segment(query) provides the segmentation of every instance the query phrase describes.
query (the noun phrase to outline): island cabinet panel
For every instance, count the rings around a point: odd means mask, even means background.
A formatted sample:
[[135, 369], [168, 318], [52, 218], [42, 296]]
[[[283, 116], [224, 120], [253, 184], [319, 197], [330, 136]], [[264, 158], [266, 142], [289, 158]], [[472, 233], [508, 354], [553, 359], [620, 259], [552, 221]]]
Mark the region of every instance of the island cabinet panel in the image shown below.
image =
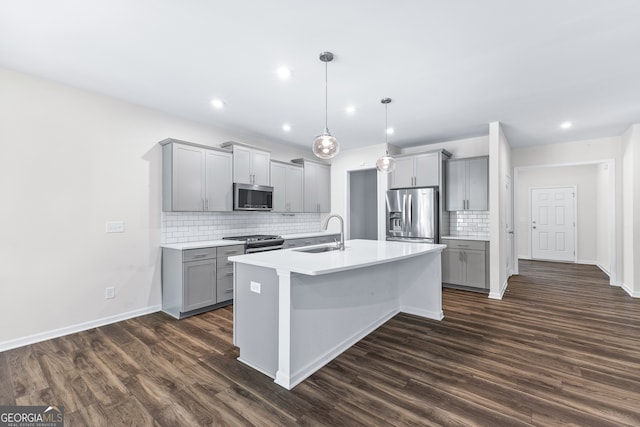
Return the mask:
[[489, 270], [488, 242], [484, 241], [443, 239], [442, 243], [448, 246], [442, 253], [442, 276], [444, 285], [453, 285], [471, 288], [488, 289], [489, 279], [488, 280]]
[[202, 211], [232, 211], [232, 156], [229, 151], [203, 147], [196, 144], [170, 139], [160, 141], [163, 146], [163, 210], [168, 212], [175, 211], [197, 212]]
[[488, 156], [463, 159], [447, 160], [445, 173], [447, 185], [445, 202], [447, 211], [454, 211], [477, 210], [484, 211], [488, 210]]
[[403, 312], [436, 320], [442, 319], [441, 245], [361, 240], [346, 241], [346, 250], [312, 254], [291, 250], [271, 251], [232, 257], [235, 263], [234, 342], [239, 349], [238, 360], [273, 378], [278, 385], [290, 389], [398, 313]]
[[271, 183], [273, 187], [273, 212], [303, 212], [303, 191], [304, 182], [303, 169], [301, 166], [272, 161], [271, 164]]
[[244, 253], [244, 245], [234, 245], [230, 246], [211, 247], [183, 250], [168, 248], [163, 248], [162, 255], [162, 307], [163, 311], [179, 319], [223, 306], [231, 302], [233, 298], [233, 266], [227, 257]]

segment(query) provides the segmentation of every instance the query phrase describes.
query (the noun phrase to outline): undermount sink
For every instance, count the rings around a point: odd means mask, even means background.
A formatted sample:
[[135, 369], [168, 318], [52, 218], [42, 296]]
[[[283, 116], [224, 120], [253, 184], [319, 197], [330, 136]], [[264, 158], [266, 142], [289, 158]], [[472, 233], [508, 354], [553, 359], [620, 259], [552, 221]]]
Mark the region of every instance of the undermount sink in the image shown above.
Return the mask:
[[333, 251], [337, 250], [340, 248], [333, 246], [325, 246], [323, 247], [318, 247], [306, 249], [294, 249], [294, 251], [310, 253], [319, 253]]

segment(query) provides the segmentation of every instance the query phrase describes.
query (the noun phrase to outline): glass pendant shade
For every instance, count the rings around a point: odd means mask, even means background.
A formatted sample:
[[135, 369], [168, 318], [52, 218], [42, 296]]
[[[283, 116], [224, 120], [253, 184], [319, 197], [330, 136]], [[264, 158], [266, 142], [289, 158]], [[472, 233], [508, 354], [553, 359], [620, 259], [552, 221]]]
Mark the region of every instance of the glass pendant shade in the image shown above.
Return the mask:
[[387, 112], [387, 108], [388, 104], [392, 101], [390, 98], [382, 98], [381, 103], [385, 105], [385, 135], [386, 151], [385, 155], [379, 158], [376, 162], [376, 166], [377, 170], [383, 173], [387, 173], [391, 172], [395, 169], [396, 165], [396, 161], [393, 157], [389, 156], [388, 149], [388, 139]]
[[394, 158], [388, 155], [388, 152], [387, 154], [381, 157], [377, 160], [376, 165], [377, 170], [384, 173], [388, 173], [394, 171], [396, 166], [396, 162]]
[[322, 159], [330, 159], [337, 155], [339, 151], [339, 145], [337, 140], [329, 132], [327, 123], [328, 121], [328, 111], [327, 113], [328, 100], [327, 63], [333, 60], [333, 53], [329, 52], [321, 52], [319, 59], [325, 63], [325, 129], [323, 134], [316, 137], [313, 142], [312, 149], [315, 156]]
[[325, 129], [325, 132], [321, 135], [315, 138], [313, 142], [312, 150], [315, 156], [322, 159], [329, 159], [335, 156], [339, 153], [339, 145], [336, 139], [329, 133], [328, 129]]

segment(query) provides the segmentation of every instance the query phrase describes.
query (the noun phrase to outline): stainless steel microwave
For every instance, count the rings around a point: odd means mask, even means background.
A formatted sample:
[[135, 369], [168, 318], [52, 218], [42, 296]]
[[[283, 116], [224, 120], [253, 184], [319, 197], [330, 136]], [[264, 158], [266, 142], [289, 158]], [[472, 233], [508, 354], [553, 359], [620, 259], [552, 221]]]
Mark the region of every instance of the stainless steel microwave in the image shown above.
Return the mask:
[[269, 186], [247, 184], [237, 183], [233, 183], [233, 192], [234, 210], [255, 211], [271, 211], [273, 208], [273, 187]]

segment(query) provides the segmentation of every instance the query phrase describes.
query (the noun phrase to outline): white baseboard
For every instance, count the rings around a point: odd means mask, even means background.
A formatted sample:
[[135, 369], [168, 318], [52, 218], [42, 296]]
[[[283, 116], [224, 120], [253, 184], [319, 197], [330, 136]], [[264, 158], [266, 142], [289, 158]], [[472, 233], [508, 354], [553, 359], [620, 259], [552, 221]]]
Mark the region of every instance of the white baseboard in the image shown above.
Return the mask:
[[622, 283], [620, 283], [620, 287], [630, 296], [634, 298], [640, 298], [640, 291], [632, 291], [626, 284]]
[[497, 292], [490, 292], [488, 297], [491, 299], [502, 300], [503, 296], [506, 291], [508, 284], [508, 277], [501, 286], [500, 290], [496, 293]]
[[288, 376], [283, 374], [279, 369], [276, 373], [275, 382], [279, 385], [290, 390], [305, 379], [362, 339], [400, 312], [398, 309], [394, 309], [368, 325], [364, 330], [359, 331], [319, 356], [315, 359]]
[[87, 322], [48, 331], [32, 335], [2, 342], [0, 342], [0, 352], [9, 350], [43, 341], [102, 326], [140, 316], [160, 311], [162, 305], [156, 305], [112, 316], [94, 320]]

